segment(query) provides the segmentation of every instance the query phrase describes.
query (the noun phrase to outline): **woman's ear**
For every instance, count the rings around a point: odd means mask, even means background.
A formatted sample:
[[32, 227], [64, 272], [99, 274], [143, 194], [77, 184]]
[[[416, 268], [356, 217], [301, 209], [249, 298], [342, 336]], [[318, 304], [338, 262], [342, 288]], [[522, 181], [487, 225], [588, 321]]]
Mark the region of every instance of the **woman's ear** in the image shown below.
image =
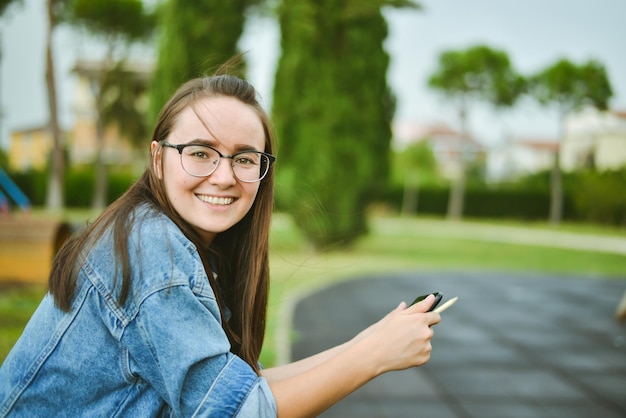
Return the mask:
[[160, 147], [157, 141], [152, 141], [151, 146], [151, 163], [153, 164], [153, 168], [156, 175], [161, 181], [163, 177], [162, 174], [162, 147]]

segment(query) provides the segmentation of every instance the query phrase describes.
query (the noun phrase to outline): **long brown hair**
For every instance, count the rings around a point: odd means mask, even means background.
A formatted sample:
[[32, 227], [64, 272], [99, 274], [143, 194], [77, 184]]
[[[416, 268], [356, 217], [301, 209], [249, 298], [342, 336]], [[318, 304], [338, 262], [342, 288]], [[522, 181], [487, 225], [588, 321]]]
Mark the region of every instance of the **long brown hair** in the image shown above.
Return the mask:
[[[138, 205], [148, 202], [171, 218], [188, 238], [196, 245], [222, 312], [223, 325], [232, 347], [231, 351], [239, 356], [259, 373], [258, 362], [265, 331], [269, 281], [268, 239], [273, 203], [274, 168], [272, 164], [266, 176], [261, 182], [255, 201], [250, 210], [242, 220], [228, 230], [217, 235], [209, 248], [202, 244], [201, 238], [195, 231], [174, 209], [167, 197], [163, 182], [157, 174], [156, 156], [161, 150], [159, 144], [150, 155], [149, 163], [144, 173], [126, 193], [108, 207], [85, 232], [70, 239], [59, 252], [54, 260], [49, 280], [50, 291], [58, 308], [69, 311], [76, 287], [77, 276], [86, 255], [97, 240], [109, 228], [113, 230], [114, 248], [122, 274], [119, 303], [123, 304], [128, 297], [131, 279], [127, 240], [127, 232], [134, 221], [133, 212]], [[265, 137], [265, 152], [273, 153], [273, 133], [268, 116], [258, 101], [255, 89], [245, 80], [229, 75], [218, 75], [192, 79], [181, 86], [164, 106], [158, 118], [152, 137], [158, 144], [167, 138], [181, 112], [204, 98], [224, 96], [233, 97], [250, 106], [256, 111], [263, 125]], [[226, 322], [223, 311], [226, 305], [232, 313], [230, 319]], [[219, 287], [212, 276], [213, 266], [217, 271]]]

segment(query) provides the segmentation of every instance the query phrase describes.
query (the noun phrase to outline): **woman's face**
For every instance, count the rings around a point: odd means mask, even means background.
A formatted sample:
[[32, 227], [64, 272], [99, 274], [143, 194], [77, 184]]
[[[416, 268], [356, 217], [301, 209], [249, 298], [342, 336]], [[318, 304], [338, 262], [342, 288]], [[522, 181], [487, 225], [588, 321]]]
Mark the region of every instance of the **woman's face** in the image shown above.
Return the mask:
[[[198, 232], [208, 245], [218, 233], [225, 231], [237, 223], [247, 214], [254, 202], [260, 182], [246, 183], [237, 179], [234, 175], [230, 159], [222, 158], [214, 172], [206, 177], [194, 177], [185, 172], [181, 164], [181, 156], [175, 148], [162, 147], [155, 157], [157, 173], [163, 179], [166, 193], [171, 203], [180, 216]], [[195, 103], [195, 110], [189, 106], [179, 116], [166, 142], [176, 145], [199, 141], [216, 149], [226, 156], [244, 150], [264, 151], [265, 139], [263, 126], [259, 117], [253, 108], [232, 97], [212, 97], [203, 99]], [[158, 144], [153, 141], [152, 150]]]

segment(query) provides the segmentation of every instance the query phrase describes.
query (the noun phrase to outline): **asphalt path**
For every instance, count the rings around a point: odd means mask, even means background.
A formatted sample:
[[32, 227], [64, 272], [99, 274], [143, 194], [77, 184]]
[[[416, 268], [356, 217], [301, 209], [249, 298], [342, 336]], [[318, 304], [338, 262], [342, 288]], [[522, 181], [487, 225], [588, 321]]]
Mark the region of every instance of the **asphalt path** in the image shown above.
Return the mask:
[[292, 327], [295, 337], [291, 347], [291, 358], [296, 360], [345, 341], [392, 310], [402, 300], [409, 302], [418, 294], [437, 291], [444, 292], [444, 300], [459, 296], [457, 303], [442, 314], [442, 322], [436, 326], [431, 360], [424, 366], [378, 377], [324, 413], [322, 417], [571, 417], [626, 417], [626, 323], [615, 320], [615, 310], [626, 289], [626, 281], [615, 278], [592, 278], [551, 275], [467, 271], [419, 272], [357, 278], [332, 285], [302, 298], [293, 306]]

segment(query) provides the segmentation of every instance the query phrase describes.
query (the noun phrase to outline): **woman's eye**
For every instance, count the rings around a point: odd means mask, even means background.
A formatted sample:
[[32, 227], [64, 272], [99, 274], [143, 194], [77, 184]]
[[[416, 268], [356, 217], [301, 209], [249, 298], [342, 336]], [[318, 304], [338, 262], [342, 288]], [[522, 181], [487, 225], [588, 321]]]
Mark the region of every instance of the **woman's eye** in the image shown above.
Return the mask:
[[203, 147], [192, 146], [194, 147], [189, 147], [185, 148], [186, 152], [189, 157], [194, 159], [201, 160], [211, 159], [213, 154], [212, 155], [211, 150]]
[[258, 163], [258, 159], [259, 159], [257, 155], [252, 153], [247, 153], [249, 154], [243, 154], [236, 156], [235, 161], [234, 159], [236, 165], [244, 166], [257, 165]]
[[195, 158], [202, 159], [206, 159], [208, 158], [208, 154], [205, 152], [199, 151], [197, 151], [190, 155], [193, 156]]
[[248, 158], [241, 158], [241, 157], [236, 160], [236, 162], [237, 164], [242, 165], [246, 165], [253, 164], [253, 161]]

